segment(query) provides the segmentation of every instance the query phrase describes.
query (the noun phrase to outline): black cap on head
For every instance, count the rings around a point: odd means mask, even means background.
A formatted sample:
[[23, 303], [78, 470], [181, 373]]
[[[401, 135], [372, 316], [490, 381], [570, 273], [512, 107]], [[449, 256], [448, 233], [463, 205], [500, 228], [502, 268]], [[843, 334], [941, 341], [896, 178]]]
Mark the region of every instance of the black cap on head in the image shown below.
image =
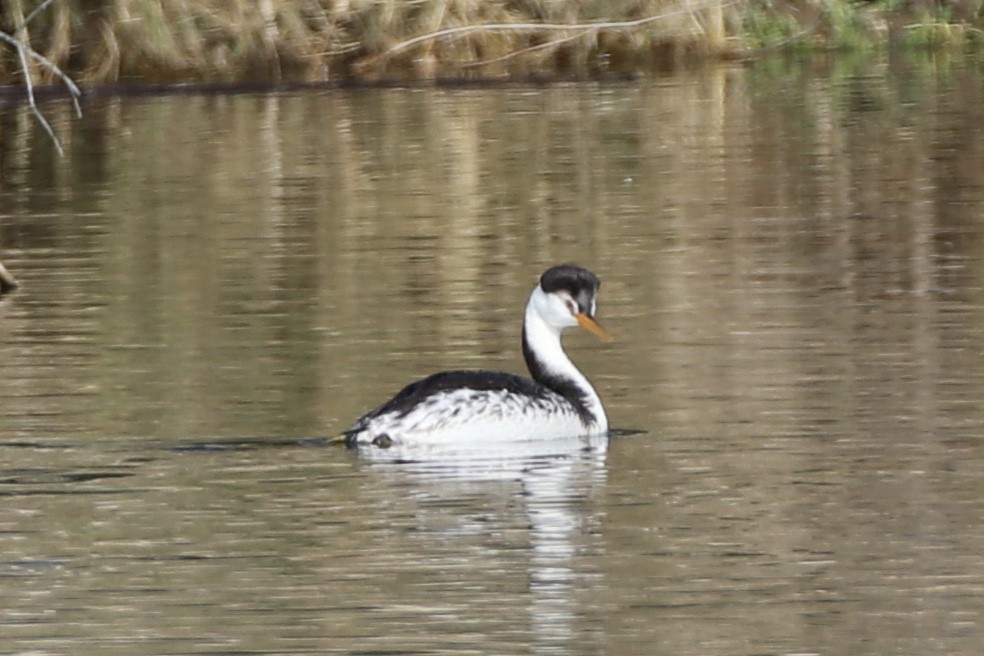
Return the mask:
[[566, 291], [575, 301], [578, 305], [579, 313], [591, 315], [594, 298], [600, 285], [600, 281], [597, 276], [586, 268], [573, 264], [563, 264], [552, 267], [542, 274], [540, 281], [540, 287], [547, 293]]

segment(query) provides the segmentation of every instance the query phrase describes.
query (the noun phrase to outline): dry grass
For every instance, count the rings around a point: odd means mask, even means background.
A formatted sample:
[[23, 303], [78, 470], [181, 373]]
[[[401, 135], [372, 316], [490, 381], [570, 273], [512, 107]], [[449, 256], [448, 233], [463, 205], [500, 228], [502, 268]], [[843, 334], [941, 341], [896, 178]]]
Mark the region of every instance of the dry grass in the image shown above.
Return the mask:
[[[59, 0], [30, 23], [28, 33], [35, 49], [86, 83], [273, 80], [315, 81], [356, 76], [373, 77], [410, 74], [419, 77], [563, 72], [594, 73], [649, 58], [720, 49], [724, 39], [721, 11], [731, 0], [87, 0]], [[0, 0], [0, 15], [13, 16], [31, 0]]]
[[[131, 82], [152, 83], [184, 82], [317, 81], [349, 78], [414, 77], [483, 77], [563, 74], [592, 75], [677, 66], [684, 60], [780, 46], [788, 43], [840, 47], [870, 47], [895, 33], [898, 41], [932, 46], [942, 41], [956, 45], [984, 42], [984, 5], [981, 0], [955, 0], [941, 5], [930, 0], [874, 0], [861, 4], [845, 0], [828, 0], [817, 5], [794, 0], [45, 0], [46, 6], [17, 37], [83, 83]], [[0, 0], [0, 30], [10, 35], [42, 0]], [[0, 84], [23, 80], [16, 48], [0, 46]], [[50, 69], [32, 65], [31, 75], [50, 82], [57, 77]]]

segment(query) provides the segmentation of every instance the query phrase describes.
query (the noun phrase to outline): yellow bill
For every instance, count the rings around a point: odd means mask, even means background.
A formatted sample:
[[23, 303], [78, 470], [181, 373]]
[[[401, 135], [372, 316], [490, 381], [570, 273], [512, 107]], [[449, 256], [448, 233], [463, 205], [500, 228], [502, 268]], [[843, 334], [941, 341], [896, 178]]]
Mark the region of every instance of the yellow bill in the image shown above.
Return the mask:
[[579, 313], [575, 313], [575, 317], [580, 325], [592, 333], [600, 339], [607, 342], [615, 338], [603, 328], [591, 317], [585, 314]]

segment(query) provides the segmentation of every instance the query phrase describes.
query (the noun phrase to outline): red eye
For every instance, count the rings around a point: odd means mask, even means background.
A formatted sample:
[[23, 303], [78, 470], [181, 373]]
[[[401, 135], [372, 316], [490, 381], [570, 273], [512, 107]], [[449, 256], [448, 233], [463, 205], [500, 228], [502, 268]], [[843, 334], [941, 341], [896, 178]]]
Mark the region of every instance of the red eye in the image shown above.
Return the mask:
[[577, 308], [575, 304], [572, 300], [567, 300], [566, 303], [569, 310], [572, 314], [577, 314]]

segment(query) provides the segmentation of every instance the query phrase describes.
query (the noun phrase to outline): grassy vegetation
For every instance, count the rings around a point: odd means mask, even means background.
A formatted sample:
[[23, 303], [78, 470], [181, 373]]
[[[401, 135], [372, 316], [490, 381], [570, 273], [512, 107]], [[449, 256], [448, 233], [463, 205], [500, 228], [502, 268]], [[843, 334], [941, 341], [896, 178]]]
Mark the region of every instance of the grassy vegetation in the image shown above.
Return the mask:
[[984, 47], [984, 0], [878, 0], [862, 1], [840, 0], [819, 0], [813, 3], [802, 0], [747, 0], [741, 12], [741, 31], [745, 44], [753, 50], [770, 49], [781, 47], [810, 52], [835, 50], [846, 51], [868, 51], [890, 46], [922, 48], [977, 49]]
[[[809, 50], [874, 48], [892, 42], [924, 47], [964, 47], [984, 44], [984, 0], [878, 0], [870, 3], [833, 0], [54, 0], [30, 21], [25, 31], [16, 29], [42, 0], [0, 0], [0, 29], [22, 40], [83, 83], [139, 82], [146, 83], [292, 80], [305, 81], [390, 77], [499, 76], [539, 74], [600, 75], [651, 68], [667, 68], [695, 58], [741, 56], [776, 48]], [[22, 72], [14, 49], [0, 42], [0, 82], [15, 83]], [[39, 67], [34, 73], [40, 77], [49, 74]]]

